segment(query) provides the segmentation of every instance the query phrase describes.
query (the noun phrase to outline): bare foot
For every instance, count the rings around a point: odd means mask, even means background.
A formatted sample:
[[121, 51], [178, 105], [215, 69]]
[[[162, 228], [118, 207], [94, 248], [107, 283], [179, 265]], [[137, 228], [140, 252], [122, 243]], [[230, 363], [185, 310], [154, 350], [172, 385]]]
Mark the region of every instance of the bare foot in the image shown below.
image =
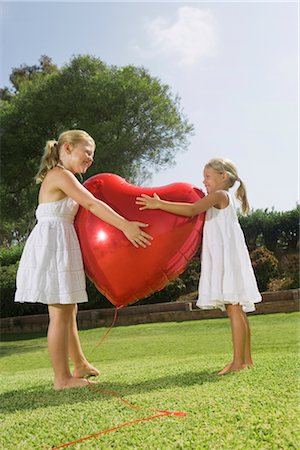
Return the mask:
[[218, 371], [218, 375], [224, 375], [231, 372], [235, 372], [240, 371], [248, 367], [248, 365], [246, 364], [239, 364], [232, 362], [224, 367], [219, 373]]
[[64, 381], [65, 382], [54, 383], [54, 390], [59, 391], [59, 390], [76, 388], [85, 387], [92, 383], [86, 380], [87, 379], [83, 379], [72, 377], [71, 377]]
[[248, 368], [254, 367], [254, 364], [252, 360], [250, 361], [245, 361], [245, 365], [246, 364]]
[[78, 378], [96, 377], [97, 376], [100, 374], [99, 370], [90, 364], [90, 363], [87, 362], [83, 364], [74, 368], [73, 377]]
[[218, 372], [218, 375], [222, 375], [226, 373], [227, 373], [230, 368], [232, 364], [232, 362], [231, 362], [227, 364], [222, 370]]

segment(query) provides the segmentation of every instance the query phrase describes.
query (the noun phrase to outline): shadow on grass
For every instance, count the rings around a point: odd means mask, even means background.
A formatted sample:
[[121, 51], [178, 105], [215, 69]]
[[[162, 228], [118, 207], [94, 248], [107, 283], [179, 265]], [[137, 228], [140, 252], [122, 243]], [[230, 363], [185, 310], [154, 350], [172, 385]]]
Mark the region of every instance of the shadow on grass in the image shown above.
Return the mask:
[[1, 333], [0, 336], [0, 342], [7, 342], [25, 340], [30, 340], [38, 338], [44, 338], [46, 337], [46, 333], [44, 332], [33, 332], [35, 333], [17, 334], [7, 334]]
[[19, 345], [13, 346], [1, 346], [0, 349], [0, 353], [1, 357], [4, 357], [17, 354], [20, 353], [25, 353], [29, 352], [30, 353], [36, 351], [44, 350], [46, 349], [46, 345], [42, 345], [30, 346], [23, 345], [17, 346]]
[[[89, 387], [55, 392], [49, 387], [45, 385], [39, 385], [31, 388], [11, 391], [0, 395], [0, 410], [4, 413], [9, 413], [24, 410], [32, 410], [52, 406], [58, 406], [93, 401], [113, 401], [117, 397], [110, 394], [100, 392]], [[184, 387], [219, 381], [220, 377], [215, 372], [209, 371], [186, 372], [154, 379], [146, 380], [142, 382], [132, 384], [126, 383], [97, 383], [96, 387], [106, 390], [116, 392], [119, 396], [126, 397], [133, 394], [139, 394], [145, 392], [158, 391], [172, 388], [173, 387]]]

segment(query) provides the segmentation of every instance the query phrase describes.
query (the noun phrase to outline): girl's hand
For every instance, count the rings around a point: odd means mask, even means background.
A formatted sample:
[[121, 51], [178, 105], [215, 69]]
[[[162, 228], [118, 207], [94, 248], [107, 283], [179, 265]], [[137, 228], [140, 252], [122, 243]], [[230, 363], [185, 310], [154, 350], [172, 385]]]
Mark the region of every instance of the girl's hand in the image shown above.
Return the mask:
[[136, 204], [141, 205], [143, 206], [139, 208], [139, 210], [152, 209], [159, 209], [160, 207], [160, 197], [155, 193], [154, 192], [153, 197], [151, 197], [145, 194], [141, 194], [141, 197], [137, 197], [136, 200]]
[[150, 245], [151, 245], [151, 240], [153, 240], [153, 237], [142, 230], [140, 229], [149, 225], [141, 222], [127, 221], [125, 228], [122, 230], [125, 235], [130, 242], [136, 247], [142, 246], [141, 247], [145, 248]]

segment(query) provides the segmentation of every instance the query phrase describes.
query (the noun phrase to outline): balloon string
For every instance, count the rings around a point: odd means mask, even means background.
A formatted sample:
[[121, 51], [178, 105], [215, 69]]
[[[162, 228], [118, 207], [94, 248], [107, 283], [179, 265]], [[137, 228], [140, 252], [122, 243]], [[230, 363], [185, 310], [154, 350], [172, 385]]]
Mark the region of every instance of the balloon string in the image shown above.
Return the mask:
[[54, 447], [52, 447], [52, 450], [56, 450], [62, 448], [73, 445], [98, 436], [109, 432], [115, 431], [125, 426], [133, 424], [140, 422], [152, 420], [156, 418], [162, 417], [168, 415], [165, 413], [161, 413], [163, 414], [158, 414], [153, 416], [141, 419], [133, 420], [117, 426], [92, 435], [87, 436], [83, 438], [78, 439], [78, 440], [67, 443]]
[[52, 448], [52, 450], [56, 450], [76, 444], [99, 436], [119, 429], [126, 426], [145, 421], [149, 421], [160, 417], [169, 416], [185, 417], [187, 414], [184, 412], [175, 412], [163, 410], [149, 409], [142, 408], [138, 406], [133, 405], [127, 400], [118, 393], [113, 391], [111, 391], [104, 389], [98, 388], [93, 385], [89, 382], [89, 388], [105, 393], [117, 396], [117, 398], [131, 408], [136, 409], [145, 410], [158, 413], [154, 415], [147, 417], [130, 421], [124, 423], [100, 432], [80, 438], [74, 441], [62, 444], [58, 446]]
[[116, 397], [128, 406], [134, 409], [144, 410], [154, 412], [164, 413], [165, 415], [186, 416], [186, 412], [173, 412], [165, 410], [152, 409], [148, 408], [143, 408], [132, 404], [119, 393], [117, 392], [101, 388], [98, 387], [92, 384], [87, 380], [91, 389], [101, 392], [116, 396]]
[[[74, 441], [65, 443], [58, 446], [52, 447], [51, 446], [52, 450], [57, 450], [63, 448], [85, 441], [99, 436], [110, 432], [115, 431], [123, 427], [137, 423], [151, 420], [165, 416], [172, 416], [183, 417], [187, 415], [185, 412], [173, 412], [164, 410], [148, 409], [142, 408], [138, 406], [133, 405], [120, 394], [117, 392], [104, 389], [96, 387], [87, 380], [90, 388], [95, 390], [101, 392], [115, 396], [127, 406], [133, 409], [145, 410], [157, 413], [157, 414], [147, 417], [126, 422], [115, 427], [84, 437], [78, 439]], [[99, 342], [95, 347], [96, 348], [102, 343], [109, 333], [113, 327], [116, 321], [118, 309], [122, 308], [123, 305], [119, 306], [116, 306], [113, 321], [110, 327], [102, 337]]]
[[119, 305], [121, 306], [116, 306], [115, 310], [114, 315], [113, 321], [109, 328], [106, 332], [101, 338], [97, 344], [95, 345], [94, 349], [95, 349], [101, 345], [108, 335], [115, 324], [117, 317], [118, 310], [122, 308], [125, 305]]

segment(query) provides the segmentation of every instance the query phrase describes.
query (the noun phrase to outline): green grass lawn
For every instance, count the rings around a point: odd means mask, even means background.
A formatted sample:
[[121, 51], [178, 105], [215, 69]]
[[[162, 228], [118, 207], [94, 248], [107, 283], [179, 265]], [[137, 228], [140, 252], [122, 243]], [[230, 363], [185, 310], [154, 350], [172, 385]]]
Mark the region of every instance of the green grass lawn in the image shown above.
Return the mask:
[[[106, 329], [102, 328], [82, 331], [80, 335], [86, 355], [101, 371], [99, 387], [119, 392], [133, 404], [145, 408], [187, 412], [187, 417], [164, 417], [127, 426], [118, 430], [69, 447], [71, 449], [148, 449], [162, 450], [175, 449], [250, 449], [299, 449], [299, 386], [298, 377], [299, 355], [299, 313], [250, 316], [255, 368], [222, 377], [215, 374], [231, 359], [231, 337], [228, 319], [203, 320], [177, 323], [161, 323], [114, 328], [100, 347], [94, 348]], [[64, 443], [111, 428], [123, 423], [153, 415], [151, 411], [131, 409], [114, 396], [95, 391], [89, 388], [56, 392], [52, 391], [52, 370], [48, 359], [46, 338], [34, 334], [3, 337], [1, 345], [1, 380], [0, 401], [2, 428], [0, 442], [0, 450], [46, 450]]]

